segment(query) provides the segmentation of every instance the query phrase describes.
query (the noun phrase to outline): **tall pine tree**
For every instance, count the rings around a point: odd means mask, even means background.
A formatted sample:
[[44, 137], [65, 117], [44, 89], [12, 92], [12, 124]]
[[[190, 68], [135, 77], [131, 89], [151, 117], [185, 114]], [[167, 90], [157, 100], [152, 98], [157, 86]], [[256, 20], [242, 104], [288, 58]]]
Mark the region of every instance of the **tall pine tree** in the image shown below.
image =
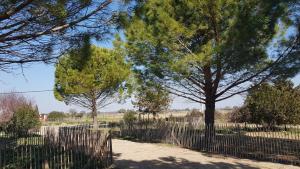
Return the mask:
[[[135, 70], [141, 75], [163, 85], [173, 94], [205, 105], [205, 123], [209, 126], [214, 124], [215, 103], [247, 91], [265, 81], [281, 76], [290, 77], [299, 72], [300, 65], [299, 52], [300, 48], [299, 25], [299, 1], [295, 0], [190, 0], [183, 1], [175, 0], [149, 0], [138, 2], [133, 14], [127, 20], [123, 18], [127, 43], [128, 54], [135, 66]], [[294, 30], [290, 33], [287, 37], [287, 30]]]
[[89, 45], [88, 40], [80, 49], [76, 49], [61, 58], [56, 66], [55, 79], [55, 96], [58, 100], [63, 101], [68, 104], [74, 104], [91, 110], [94, 123], [94, 126], [97, 126], [97, 113], [99, 109], [115, 101], [123, 95], [127, 87], [125, 82], [128, 78], [130, 74], [130, 66], [124, 61], [124, 54], [120, 48], [120, 43], [115, 40], [115, 49], [108, 49]]

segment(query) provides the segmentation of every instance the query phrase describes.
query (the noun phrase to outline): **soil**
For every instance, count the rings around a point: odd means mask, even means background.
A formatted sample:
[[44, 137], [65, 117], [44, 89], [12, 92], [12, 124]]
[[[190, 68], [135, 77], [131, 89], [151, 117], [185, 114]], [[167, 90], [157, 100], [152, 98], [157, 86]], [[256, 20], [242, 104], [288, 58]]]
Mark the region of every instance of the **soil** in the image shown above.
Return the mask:
[[178, 147], [169, 145], [162, 144], [142, 143], [134, 142], [125, 140], [113, 139], [113, 149], [114, 155], [115, 169], [300, 169], [300, 167], [275, 163], [267, 162], [263, 162], [245, 159], [241, 159], [207, 154]]

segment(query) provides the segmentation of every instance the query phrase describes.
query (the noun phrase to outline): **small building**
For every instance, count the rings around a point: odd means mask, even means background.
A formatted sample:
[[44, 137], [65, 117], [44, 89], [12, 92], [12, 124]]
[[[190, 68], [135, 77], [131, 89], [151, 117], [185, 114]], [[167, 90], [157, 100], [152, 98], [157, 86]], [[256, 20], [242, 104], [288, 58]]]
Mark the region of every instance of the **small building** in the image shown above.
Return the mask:
[[39, 117], [40, 121], [45, 121], [43, 122], [47, 121], [48, 117], [48, 115], [46, 114], [40, 114]]

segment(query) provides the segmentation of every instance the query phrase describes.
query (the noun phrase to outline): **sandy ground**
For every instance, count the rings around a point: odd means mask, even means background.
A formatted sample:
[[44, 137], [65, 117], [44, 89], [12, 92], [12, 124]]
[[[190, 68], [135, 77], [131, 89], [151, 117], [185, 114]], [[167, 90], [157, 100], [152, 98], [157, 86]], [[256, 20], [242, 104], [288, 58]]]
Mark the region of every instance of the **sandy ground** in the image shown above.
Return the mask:
[[300, 169], [300, 167], [293, 166], [267, 162], [260, 162], [251, 160], [243, 159], [232, 158], [220, 156], [212, 156], [202, 153], [190, 150], [168, 145], [158, 144], [140, 143], [123, 140], [113, 139], [113, 148], [115, 164], [116, 166], [113, 168], [120, 169]]

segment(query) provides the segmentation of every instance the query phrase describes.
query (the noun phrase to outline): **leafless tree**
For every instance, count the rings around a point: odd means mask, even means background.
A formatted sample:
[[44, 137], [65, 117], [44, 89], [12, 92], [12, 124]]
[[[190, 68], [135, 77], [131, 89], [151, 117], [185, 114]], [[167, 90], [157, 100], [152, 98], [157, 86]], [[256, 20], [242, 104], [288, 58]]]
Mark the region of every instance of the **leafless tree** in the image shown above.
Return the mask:
[[25, 96], [18, 94], [10, 93], [12, 94], [8, 94], [0, 95], [0, 124], [9, 121], [12, 117], [14, 113], [19, 107], [23, 105], [27, 105], [32, 104], [32, 101], [26, 98]]

